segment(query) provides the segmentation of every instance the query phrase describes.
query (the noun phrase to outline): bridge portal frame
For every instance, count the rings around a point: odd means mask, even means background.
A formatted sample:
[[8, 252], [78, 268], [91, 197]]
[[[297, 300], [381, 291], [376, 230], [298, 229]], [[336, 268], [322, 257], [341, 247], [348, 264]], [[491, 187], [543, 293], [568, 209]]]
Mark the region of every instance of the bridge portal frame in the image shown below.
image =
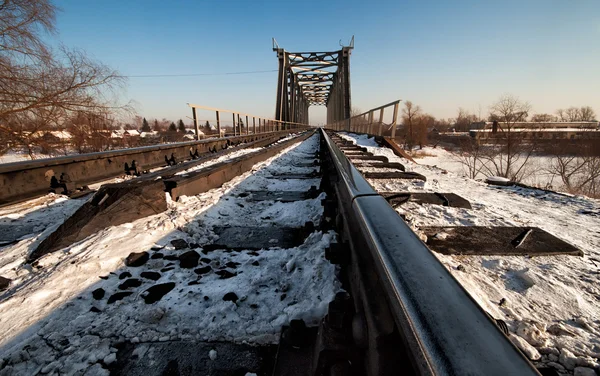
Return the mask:
[[273, 49], [277, 54], [279, 64], [275, 118], [281, 121], [288, 121], [302, 123], [308, 123], [308, 110], [310, 105], [323, 105], [327, 107], [327, 124], [346, 121], [346, 129], [350, 129], [351, 105], [350, 64], [350, 54], [354, 47], [354, 36], [351, 41], [349, 46], [342, 46], [341, 50], [329, 52], [289, 52], [279, 46], [273, 37]]

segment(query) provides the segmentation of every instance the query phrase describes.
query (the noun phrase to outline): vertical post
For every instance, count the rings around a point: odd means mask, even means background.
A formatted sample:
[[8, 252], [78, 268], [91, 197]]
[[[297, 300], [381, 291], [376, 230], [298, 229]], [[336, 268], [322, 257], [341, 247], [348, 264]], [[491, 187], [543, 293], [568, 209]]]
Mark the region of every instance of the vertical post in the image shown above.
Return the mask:
[[392, 131], [391, 138], [395, 140], [396, 127], [398, 111], [399, 107], [399, 103], [396, 103], [394, 106], [393, 114], [392, 127]]
[[[343, 47], [341, 60], [343, 69], [342, 68], [343, 96], [343, 102], [342, 106], [344, 113], [342, 119], [349, 119], [351, 115], [351, 103], [350, 80], [350, 56], [352, 47]], [[349, 126], [351, 128], [351, 120]]]
[[246, 135], [250, 134], [249, 133], [249, 126], [248, 115], [246, 115], [246, 124], [245, 122], [246, 130]]
[[280, 48], [276, 49], [279, 62], [278, 79], [277, 89], [276, 110], [275, 115], [276, 119], [280, 119], [282, 115], [283, 105], [284, 88], [285, 82], [284, 83], [285, 77], [285, 64], [284, 60], [286, 57], [285, 51]]
[[200, 139], [199, 134], [199, 127], [196, 114], [196, 108], [194, 107], [192, 107], [193, 117], [194, 124], [196, 137], [196, 140], [198, 140]]
[[[253, 117], [253, 134], [256, 134], [256, 119], [257, 118]], [[260, 119], [259, 120], [260, 122]]]
[[371, 111], [369, 112], [368, 121], [368, 129], [367, 133], [369, 134], [373, 134], [373, 128], [372, 130], [373, 120], [373, 111]]
[[384, 108], [381, 108], [380, 112], [379, 121], [379, 128], [378, 135], [381, 136], [383, 135], [383, 128], [384, 112]]
[[242, 133], [242, 129], [240, 121], [240, 116], [241, 115], [237, 114], [237, 126], [239, 127], [238, 130], [238, 135], [241, 135]]
[[220, 122], [219, 111], [216, 111], [216, 116], [217, 130], [218, 136], [220, 139], [221, 135], [221, 131]]
[[234, 137], [236, 134], [236, 124], [235, 113], [232, 113], [232, 122]]
[[290, 121], [297, 121], [296, 113], [297, 109], [297, 105], [296, 103], [297, 99], [296, 90], [295, 75], [291, 73], [289, 81], [290, 91], [290, 95], [291, 97], [288, 106], [290, 112], [288, 116], [285, 120]]

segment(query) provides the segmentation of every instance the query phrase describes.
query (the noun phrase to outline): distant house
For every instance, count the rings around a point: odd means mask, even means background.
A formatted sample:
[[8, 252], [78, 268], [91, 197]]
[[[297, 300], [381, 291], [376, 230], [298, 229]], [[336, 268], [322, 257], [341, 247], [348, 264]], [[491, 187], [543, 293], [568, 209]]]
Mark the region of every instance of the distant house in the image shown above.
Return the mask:
[[[599, 122], [517, 122], [510, 125], [510, 133], [520, 133], [524, 139], [552, 140], [561, 139], [600, 139], [600, 133]], [[470, 136], [478, 140], [482, 140], [498, 138], [509, 129], [506, 123], [499, 122], [497, 130], [494, 131], [492, 122], [485, 122], [483, 127], [472, 128], [469, 132]]]
[[[186, 130], [185, 134], [187, 135], [191, 135], [195, 136], [195, 130], [187, 129], [189, 130]], [[204, 136], [206, 134], [201, 130], [198, 131], [200, 136]]]
[[139, 136], [142, 138], [150, 138], [157, 137], [159, 132], [157, 131], [152, 131], [148, 132], [139, 132]]
[[120, 139], [124, 137], [124, 132], [126, 131], [120, 130], [113, 130], [110, 137], [116, 139]]
[[66, 131], [37, 131], [32, 134], [34, 137], [42, 139], [48, 142], [58, 142], [71, 139], [72, 137], [71, 133], [70, 133]]
[[141, 132], [137, 130], [124, 130], [123, 132], [123, 136], [126, 137], [137, 137], [141, 136]]
[[[574, 122], [515, 122], [510, 124], [511, 128], [516, 129], [548, 130], [549, 129], [570, 129], [593, 130], [600, 130], [600, 123], [597, 121], [576, 121]], [[486, 121], [481, 122], [473, 122], [470, 126], [470, 130], [487, 129], [491, 129], [494, 122]], [[498, 122], [499, 128], [506, 128], [506, 122]]]
[[[196, 138], [196, 134], [194, 130], [187, 130], [183, 138], [189, 140], [195, 140]], [[199, 130], [199, 136], [201, 137], [205, 135], [202, 131]]]

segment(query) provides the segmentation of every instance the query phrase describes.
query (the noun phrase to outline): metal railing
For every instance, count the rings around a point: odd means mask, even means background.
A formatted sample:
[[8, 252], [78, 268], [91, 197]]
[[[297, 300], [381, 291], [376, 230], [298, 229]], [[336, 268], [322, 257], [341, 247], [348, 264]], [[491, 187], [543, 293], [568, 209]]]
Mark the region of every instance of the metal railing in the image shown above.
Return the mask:
[[[353, 271], [357, 268], [365, 275], [376, 276], [377, 283], [371, 287], [371, 293], [353, 294], [356, 300], [358, 294], [373, 300], [384, 299], [407, 353], [391, 355], [396, 359], [406, 357], [410, 359], [414, 373], [428, 375], [539, 375], [531, 364], [499, 329], [495, 323], [401, 218], [382, 196], [373, 189], [326, 133], [321, 131], [335, 171], [338, 206], [343, 213], [343, 225], [349, 241]], [[364, 278], [354, 278], [360, 280], [359, 289], [369, 289]], [[373, 322], [380, 323], [385, 316], [379, 312]], [[365, 332], [370, 336], [378, 329], [369, 327]], [[357, 322], [370, 322], [367, 318]], [[361, 302], [365, 307], [371, 303]], [[376, 343], [371, 340], [365, 342]]]
[[[347, 119], [334, 123], [325, 125], [325, 128], [337, 131], [348, 131], [356, 133], [363, 133], [376, 136], [389, 136], [393, 138], [395, 137], [396, 129], [398, 118], [399, 105], [402, 100], [396, 100], [396, 101], [371, 109], [365, 112]], [[392, 118], [390, 123], [384, 123], [384, 119], [387, 109], [392, 111]]]
[[[222, 109], [187, 103], [192, 110], [192, 114], [197, 138], [199, 137], [199, 130], [200, 126], [198, 118], [198, 110], [214, 112], [217, 135], [217, 137], [222, 137], [224, 133], [222, 123], [230, 122], [221, 115], [225, 114], [231, 114], [231, 120], [233, 135], [254, 134], [258, 133], [285, 130], [300, 130], [310, 128], [308, 124], [276, 120], [262, 117], [237, 111]], [[250, 118], [252, 121], [252, 132], [250, 129]]]

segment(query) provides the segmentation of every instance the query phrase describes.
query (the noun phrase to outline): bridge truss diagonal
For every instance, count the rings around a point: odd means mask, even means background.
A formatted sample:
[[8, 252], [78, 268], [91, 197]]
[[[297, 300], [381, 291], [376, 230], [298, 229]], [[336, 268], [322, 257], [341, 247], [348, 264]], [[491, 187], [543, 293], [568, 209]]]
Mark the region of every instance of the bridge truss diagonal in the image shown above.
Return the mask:
[[327, 124], [337, 122], [350, 118], [351, 112], [350, 77], [349, 65], [351, 52], [354, 47], [354, 36], [348, 46], [342, 46], [341, 50], [329, 52], [289, 52], [279, 46], [273, 38], [273, 49], [277, 54], [279, 62], [276, 109], [276, 120], [304, 123], [308, 123], [308, 106], [327, 106]]

